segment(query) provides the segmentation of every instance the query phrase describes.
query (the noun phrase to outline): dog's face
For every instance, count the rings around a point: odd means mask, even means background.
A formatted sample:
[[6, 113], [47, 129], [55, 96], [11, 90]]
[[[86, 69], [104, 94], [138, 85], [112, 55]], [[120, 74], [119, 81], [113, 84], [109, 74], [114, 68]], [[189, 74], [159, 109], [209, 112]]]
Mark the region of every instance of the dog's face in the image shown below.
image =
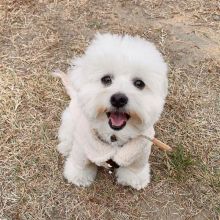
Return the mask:
[[167, 68], [160, 54], [152, 44], [144, 40], [137, 37], [135, 38], [127, 36], [122, 37], [117, 35], [112, 35], [107, 34], [103, 35], [98, 35], [82, 57], [74, 60], [74, 65], [70, 73], [72, 83], [77, 92], [79, 103], [82, 109], [92, 126], [104, 129], [108, 128], [117, 131], [128, 129], [130, 131], [140, 131], [153, 125], [158, 119], [163, 108], [165, 98], [167, 91], [167, 80], [166, 76]]

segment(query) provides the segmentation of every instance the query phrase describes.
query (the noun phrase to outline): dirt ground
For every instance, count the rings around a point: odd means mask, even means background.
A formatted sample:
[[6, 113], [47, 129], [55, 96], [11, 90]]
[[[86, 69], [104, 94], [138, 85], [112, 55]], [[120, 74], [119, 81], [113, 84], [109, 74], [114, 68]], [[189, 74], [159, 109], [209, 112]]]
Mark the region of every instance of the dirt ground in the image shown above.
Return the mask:
[[[220, 3], [216, 0], [188, 0], [184, 1], [166, 0], [121, 0], [117, 1], [99, 0], [59, 0], [0, 0], [0, 182], [0, 219], [105, 219], [199, 219], [220, 219], [220, 74]], [[82, 53], [96, 31], [103, 32], [137, 34], [154, 42], [163, 54], [169, 65], [169, 93], [163, 114], [156, 126], [157, 137], [175, 148], [174, 153], [166, 154], [154, 148], [151, 157], [152, 181], [146, 189], [139, 191], [117, 185], [113, 177], [105, 169], [100, 169], [95, 183], [89, 188], [79, 188], [67, 183], [62, 176], [63, 159], [56, 150], [57, 140], [57, 132], [60, 122], [60, 116], [69, 100], [59, 80], [50, 75], [52, 69], [60, 68], [65, 71], [71, 58]]]

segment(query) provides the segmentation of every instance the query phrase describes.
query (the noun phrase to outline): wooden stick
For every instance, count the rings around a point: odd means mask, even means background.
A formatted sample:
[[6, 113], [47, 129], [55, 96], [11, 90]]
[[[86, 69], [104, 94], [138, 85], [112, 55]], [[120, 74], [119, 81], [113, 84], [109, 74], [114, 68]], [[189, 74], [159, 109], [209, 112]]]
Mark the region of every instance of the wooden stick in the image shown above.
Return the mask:
[[161, 149], [162, 150], [168, 151], [172, 151], [172, 148], [168, 145], [159, 140], [155, 138], [152, 140], [152, 141], [154, 145], [155, 145]]
[[172, 148], [168, 145], [159, 140], [155, 138], [152, 139], [146, 136], [144, 137], [146, 138], [159, 148], [162, 150], [167, 151], [172, 151]]

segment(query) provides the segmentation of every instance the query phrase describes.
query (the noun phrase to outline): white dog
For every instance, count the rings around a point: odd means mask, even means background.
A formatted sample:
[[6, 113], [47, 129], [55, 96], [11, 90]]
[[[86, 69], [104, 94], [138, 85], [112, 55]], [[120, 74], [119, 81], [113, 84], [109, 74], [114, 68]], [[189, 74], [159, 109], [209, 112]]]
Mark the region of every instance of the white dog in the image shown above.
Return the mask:
[[67, 157], [65, 162], [64, 173], [65, 178], [70, 182], [78, 186], [89, 186], [95, 178], [97, 171], [97, 166], [105, 166], [106, 162], [109, 167], [116, 167], [115, 172], [118, 183], [131, 186], [136, 189], [143, 189], [150, 181], [150, 169], [148, 160], [151, 150], [152, 143], [145, 138], [145, 136], [153, 138], [155, 133], [153, 127], [155, 123], [159, 118], [162, 111], [167, 93], [167, 67], [161, 55], [153, 44], [139, 37], [124, 36], [108, 34], [97, 34], [95, 38], [82, 56], [73, 60], [72, 65], [67, 75], [58, 72], [55, 74], [61, 77], [71, 98], [71, 102], [62, 115], [62, 122], [59, 132], [59, 142], [58, 151]]

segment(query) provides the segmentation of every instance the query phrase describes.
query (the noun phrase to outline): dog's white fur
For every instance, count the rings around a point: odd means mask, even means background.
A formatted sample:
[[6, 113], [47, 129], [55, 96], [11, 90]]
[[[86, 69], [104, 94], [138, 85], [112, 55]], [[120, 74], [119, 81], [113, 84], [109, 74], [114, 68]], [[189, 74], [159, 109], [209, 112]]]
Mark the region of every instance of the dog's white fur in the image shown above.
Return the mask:
[[[108, 34], [97, 34], [95, 38], [87, 49], [84, 55], [78, 58], [74, 59], [67, 75], [57, 73], [62, 79], [71, 98], [71, 102], [62, 115], [62, 122], [59, 131], [59, 140], [58, 151], [65, 156], [67, 156], [64, 169], [64, 176], [70, 182], [78, 186], [88, 186], [94, 181], [97, 171], [97, 166], [104, 165], [109, 158], [113, 160], [121, 166], [116, 171], [116, 175], [118, 183], [131, 186], [137, 189], [143, 189], [150, 181], [150, 171], [148, 159], [150, 154], [152, 143], [144, 138], [145, 135], [152, 138], [154, 137], [154, 130], [153, 126], [158, 119], [162, 111], [167, 93], [167, 67], [161, 55], [153, 44], [139, 37], [124, 36]], [[107, 110], [111, 109], [110, 98], [113, 94], [119, 92], [125, 93], [129, 100], [125, 111], [131, 113], [131, 117], [123, 129], [116, 131], [110, 128], [106, 114]], [[100, 79], [105, 75], [111, 73], [114, 77], [112, 85], [106, 87], [102, 84]], [[143, 80], [147, 86], [142, 90], [136, 88], [133, 84], [132, 80], [137, 77]], [[117, 142], [111, 142], [110, 137], [114, 134], [117, 138]], [[93, 128], [97, 131], [103, 142], [92, 132]]]

